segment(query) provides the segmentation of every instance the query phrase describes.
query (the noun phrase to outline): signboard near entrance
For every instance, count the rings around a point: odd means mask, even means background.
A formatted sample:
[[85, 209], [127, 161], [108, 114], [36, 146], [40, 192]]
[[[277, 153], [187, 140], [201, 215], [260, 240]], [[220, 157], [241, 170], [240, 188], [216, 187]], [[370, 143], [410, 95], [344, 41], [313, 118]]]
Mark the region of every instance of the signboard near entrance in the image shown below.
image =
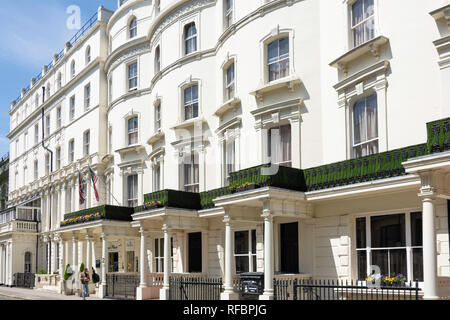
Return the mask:
[[110, 241], [112, 242], [108, 242], [108, 252], [118, 252], [119, 250], [119, 242], [117, 241]]
[[126, 240], [126, 250], [127, 252], [134, 251], [134, 240]]

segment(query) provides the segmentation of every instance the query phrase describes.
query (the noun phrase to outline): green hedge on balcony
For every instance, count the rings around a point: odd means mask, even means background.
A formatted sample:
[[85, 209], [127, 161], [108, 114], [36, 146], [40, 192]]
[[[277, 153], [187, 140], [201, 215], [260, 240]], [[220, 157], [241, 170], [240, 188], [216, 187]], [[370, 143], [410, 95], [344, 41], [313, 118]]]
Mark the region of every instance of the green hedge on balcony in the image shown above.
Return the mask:
[[307, 187], [307, 191], [311, 191], [318, 190], [340, 186], [392, 177], [404, 175], [405, 171], [401, 163], [406, 161], [410, 158], [422, 156], [426, 154], [426, 144], [419, 145], [411, 146], [360, 158], [348, 160], [305, 170], [306, 183]]
[[[201, 209], [200, 202], [200, 197], [199, 193], [194, 193], [181, 191], [171, 190], [164, 190], [144, 195], [144, 203], [155, 201], [161, 202], [161, 207], [167, 207], [188, 209], [197, 210]], [[143, 205], [134, 208], [135, 213], [141, 212], [147, 210], [147, 206]]]
[[440, 152], [449, 151], [450, 149], [450, 118], [445, 118], [447, 119], [443, 119], [427, 123], [427, 133], [428, 137], [427, 146], [428, 153], [431, 154]]
[[87, 216], [98, 213], [102, 213], [102, 219], [116, 220], [125, 221], [131, 221], [132, 219], [133, 208], [127, 207], [122, 207], [106, 205], [90, 208], [67, 214], [64, 215], [64, 220], [74, 219], [78, 217]]
[[[247, 184], [254, 185], [257, 187], [262, 187], [269, 186], [282, 188], [291, 190], [302, 191], [306, 190], [306, 184], [303, 171], [299, 169], [281, 166], [275, 167], [270, 169], [271, 165], [270, 163], [234, 172], [230, 174], [230, 187], [235, 189]], [[272, 174], [268, 173], [273, 170], [276, 171]]]
[[221, 188], [208, 191], [200, 193], [200, 201], [201, 209], [207, 209], [214, 208], [215, 206], [213, 199], [219, 198], [219, 197], [231, 194], [231, 191], [229, 187], [223, 187], [225, 188]]

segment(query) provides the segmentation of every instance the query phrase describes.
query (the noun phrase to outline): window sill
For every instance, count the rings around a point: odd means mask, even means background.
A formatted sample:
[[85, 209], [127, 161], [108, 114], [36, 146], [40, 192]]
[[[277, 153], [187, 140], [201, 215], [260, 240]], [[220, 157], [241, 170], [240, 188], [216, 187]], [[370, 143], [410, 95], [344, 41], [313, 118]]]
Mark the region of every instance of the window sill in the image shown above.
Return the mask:
[[165, 135], [165, 133], [160, 129], [159, 129], [147, 140], [147, 144], [152, 145], [161, 140]]
[[128, 153], [133, 153], [131, 152], [137, 153], [141, 152], [141, 151], [146, 148], [142, 145], [138, 144], [134, 144], [134, 145], [127, 146], [123, 148], [115, 150], [115, 152], [121, 154], [119, 155], [124, 155]]
[[170, 128], [173, 130], [188, 128], [193, 127], [197, 125], [198, 126], [202, 124], [207, 121], [202, 117], [204, 116], [198, 116], [198, 117], [183, 121], [184, 122], [179, 123], [172, 127]]
[[241, 99], [239, 97], [235, 96], [235, 97], [225, 102], [218, 108], [214, 114], [215, 116], [220, 117], [230, 110], [234, 108], [239, 104], [241, 103]]
[[347, 65], [357, 59], [361, 56], [369, 52], [371, 52], [378, 60], [380, 56], [379, 51], [379, 47], [389, 42], [389, 38], [382, 36], [378, 36], [352, 49], [341, 56], [329, 64], [331, 66], [343, 71], [347, 76]]
[[290, 75], [290, 76], [275, 80], [266, 84], [260, 86], [256, 89], [253, 91], [249, 93], [254, 96], [261, 102], [263, 101], [264, 97], [264, 95], [270, 92], [281, 88], [286, 87], [292, 91], [294, 91], [295, 84], [296, 85], [298, 85], [302, 83], [301, 79], [298, 76], [294, 75]]

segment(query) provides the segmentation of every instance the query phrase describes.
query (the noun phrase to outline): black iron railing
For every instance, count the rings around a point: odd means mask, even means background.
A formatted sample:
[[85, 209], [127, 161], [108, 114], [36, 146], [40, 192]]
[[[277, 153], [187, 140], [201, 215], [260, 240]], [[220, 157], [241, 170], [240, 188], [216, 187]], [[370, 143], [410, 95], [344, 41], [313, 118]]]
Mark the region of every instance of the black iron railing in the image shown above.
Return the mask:
[[198, 277], [170, 277], [169, 281], [170, 283], [169, 300], [220, 300], [220, 295], [222, 291], [223, 281], [222, 283], [222, 278], [218, 277], [196, 278]]
[[324, 280], [274, 280], [274, 295], [275, 300], [419, 300], [419, 293], [421, 290], [418, 285], [418, 282], [410, 282], [402, 285], [382, 286], [364, 284], [358, 281]]
[[13, 276], [13, 284], [15, 287], [26, 288], [34, 288], [35, 284], [35, 274], [31, 273], [15, 273]]
[[136, 289], [139, 285], [140, 278], [139, 275], [129, 275], [111, 274], [107, 274], [106, 277], [107, 283], [106, 292], [106, 296], [113, 298], [126, 299], [136, 299]]

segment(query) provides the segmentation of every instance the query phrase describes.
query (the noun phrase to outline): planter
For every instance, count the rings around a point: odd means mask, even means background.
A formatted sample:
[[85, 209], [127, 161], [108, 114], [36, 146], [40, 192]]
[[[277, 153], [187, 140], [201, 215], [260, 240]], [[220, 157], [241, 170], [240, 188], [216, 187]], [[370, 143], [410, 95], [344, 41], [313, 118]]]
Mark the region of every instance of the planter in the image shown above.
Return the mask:
[[235, 193], [242, 192], [243, 192], [256, 189], [258, 186], [254, 184], [253, 185], [249, 185], [244, 187], [238, 187], [235, 189]]
[[67, 281], [64, 280], [63, 283], [63, 293], [68, 296], [74, 294], [73, 291], [73, 284], [72, 282], [70, 287], [69, 288], [67, 284], [71, 282]]

